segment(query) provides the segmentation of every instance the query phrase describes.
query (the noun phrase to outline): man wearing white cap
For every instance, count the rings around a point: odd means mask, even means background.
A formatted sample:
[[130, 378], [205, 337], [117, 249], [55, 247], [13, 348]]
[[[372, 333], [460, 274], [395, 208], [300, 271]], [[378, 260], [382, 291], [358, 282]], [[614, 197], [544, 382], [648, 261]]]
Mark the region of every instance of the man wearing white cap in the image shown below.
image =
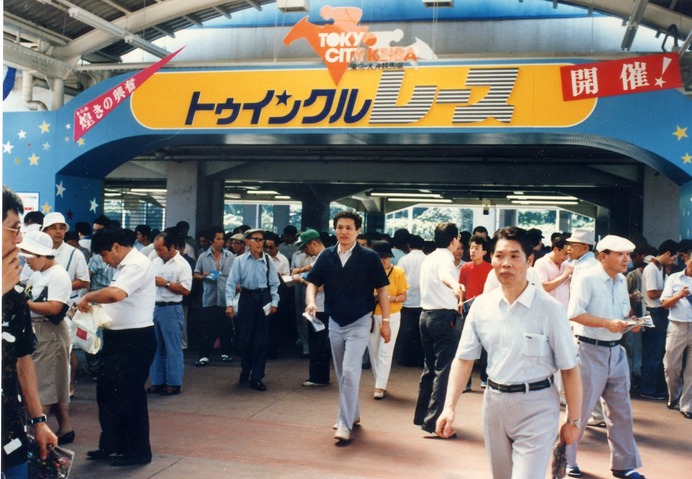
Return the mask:
[[52, 238], [55, 251], [55, 260], [65, 268], [69, 275], [72, 282], [72, 293], [70, 299], [73, 301], [84, 293], [89, 286], [90, 280], [90, 275], [86, 260], [82, 252], [71, 246], [64, 241], [65, 234], [69, 229], [64, 217], [60, 212], [53, 212], [46, 215], [43, 222], [42, 231], [47, 234]]
[[[604, 400], [611, 458], [610, 468], [614, 477], [632, 479], [645, 478], [635, 470], [642, 465], [633, 434], [632, 412], [629, 394], [630, 376], [625, 350], [620, 345], [620, 340], [628, 325], [630, 306], [626, 280], [623, 274], [627, 269], [630, 254], [636, 246], [627, 239], [609, 234], [601, 240], [596, 247], [599, 252], [600, 267], [589, 268], [573, 280], [568, 312], [568, 316], [573, 323], [581, 365], [583, 392], [580, 432], [580, 438], [584, 430], [586, 420], [600, 396]], [[576, 458], [577, 442], [567, 447], [568, 476], [573, 477], [582, 477]]]

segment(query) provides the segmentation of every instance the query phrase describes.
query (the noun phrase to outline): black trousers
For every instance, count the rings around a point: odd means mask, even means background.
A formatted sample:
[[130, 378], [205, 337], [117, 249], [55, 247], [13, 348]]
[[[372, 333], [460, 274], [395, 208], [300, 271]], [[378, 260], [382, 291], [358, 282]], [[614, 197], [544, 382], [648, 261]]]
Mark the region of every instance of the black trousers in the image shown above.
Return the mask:
[[325, 329], [319, 332], [315, 332], [311, 324], [308, 325], [308, 333], [310, 353], [309, 366], [309, 381], [321, 384], [327, 384], [330, 380], [330, 371], [331, 349], [329, 337], [329, 315], [319, 311], [316, 315], [325, 325]]
[[146, 393], [144, 388], [156, 348], [156, 341], [153, 326], [144, 328], [121, 330], [103, 330], [103, 345], [98, 366], [97, 381], [97, 400], [101, 430], [99, 448], [109, 452], [152, 457], [149, 436], [149, 419]]
[[250, 378], [253, 382], [261, 380], [265, 373], [269, 320], [264, 314], [262, 294], [245, 291], [241, 292], [238, 306], [237, 325], [239, 329], [239, 335], [241, 359], [241, 376]]
[[452, 310], [423, 310], [420, 319], [420, 330], [425, 359], [424, 370], [419, 381], [419, 394], [414, 415], [414, 424], [419, 425], [428, 432], [434, 431], [437, 419], [442, 413], [447, 388], [449, 373], [458, 343], [458, 335], [455, 330], [456, 312]]
[[423, 308], [413, 308], [403, 307], [401, 311], [401, 324], [395, 348], [395, 355], [399, 365], [410, 367], [422, 367], [424, 364], [424, 355], [420, 333], [420, 316]]
[[233, 320], [225, 315], [225, 307], [221, 306], [212, 306], [210, 307], [204, 307], [199, 315], [200, 322], [201, 336], [199, 350], [199, 358], [205, 357], [210, 358], [211, 351], [216, 338], [220, 338], [220, 346], [221, 354], [225, 354], [230, 355], [234, 333]]

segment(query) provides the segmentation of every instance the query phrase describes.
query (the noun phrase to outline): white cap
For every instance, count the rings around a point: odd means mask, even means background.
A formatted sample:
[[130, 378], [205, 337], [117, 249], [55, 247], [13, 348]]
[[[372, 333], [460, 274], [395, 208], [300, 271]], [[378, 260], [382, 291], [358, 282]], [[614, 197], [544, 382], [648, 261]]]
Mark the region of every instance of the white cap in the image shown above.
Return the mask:
[[581, 243], [589, 245], [595, 245], [595, 235], [594, 231], [581, 228], [577, 228], [572, 232], [570, 237], [565, 240], [568, 242], [577, 243]]
[[636, 246], [630, 241], [625, 238], [619, 236], [613, 235], [608, 235], [601, 239], [595, 248], [600, 252], [602, 252], [607, 250], [617, 252], [632, 252]]
[[42, 231], [45, 231], [45, 229], [54, 224], [59, 224], [61, 223], [66, 225], [66, 231], [69, 231], [69, 226], [66, 221], [62, 213], [56, 212], [52, 212], [45, 215], [43, 222]]
[[18, 246], [20, 249], [39, 256], [54, 256], [55, 254], [53, 247], [53, 240], [48, 234], [41, 232], [34, 231], [26, 233], [23, 240]]

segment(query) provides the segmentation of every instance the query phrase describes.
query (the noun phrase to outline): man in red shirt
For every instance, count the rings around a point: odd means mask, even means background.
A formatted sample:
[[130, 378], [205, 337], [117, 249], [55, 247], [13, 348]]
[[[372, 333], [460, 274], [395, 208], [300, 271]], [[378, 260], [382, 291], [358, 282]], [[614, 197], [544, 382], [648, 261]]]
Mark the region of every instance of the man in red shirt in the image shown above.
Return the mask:
[[[482, 235], [476, 234], [469, 239], [469, 251], [470, 261], [461, 266], [459, 278], [459, 283], [463, 285], [462, 299], [462, 314], [465, 319], [475, 298], [482, 293], [487, 276], [493, 269], [491, 264], [483, 259], [488, 254], [489, 246], [488, 241]], [[479, 361], [481, 382], [481, 388], [485, 388], [487, 381], [486, 364], [487, 366], [487, 352], [483, 350]], [[471, 378], [469, 378], [465, 391], [471, 390]]]

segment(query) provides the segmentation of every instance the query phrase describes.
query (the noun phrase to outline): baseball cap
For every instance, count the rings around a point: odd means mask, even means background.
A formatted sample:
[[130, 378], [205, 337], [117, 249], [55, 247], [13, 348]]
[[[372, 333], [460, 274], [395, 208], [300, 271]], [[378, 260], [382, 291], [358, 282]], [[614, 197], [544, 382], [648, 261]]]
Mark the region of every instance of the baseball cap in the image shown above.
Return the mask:
[[312, 229], [308, 229], [300, 234], [299, 239], [294, 245], [301, 249], [304, 248], [307, 243], [311, 241], [316, 239], [320, 239], [320, 234], [316, 230]]

